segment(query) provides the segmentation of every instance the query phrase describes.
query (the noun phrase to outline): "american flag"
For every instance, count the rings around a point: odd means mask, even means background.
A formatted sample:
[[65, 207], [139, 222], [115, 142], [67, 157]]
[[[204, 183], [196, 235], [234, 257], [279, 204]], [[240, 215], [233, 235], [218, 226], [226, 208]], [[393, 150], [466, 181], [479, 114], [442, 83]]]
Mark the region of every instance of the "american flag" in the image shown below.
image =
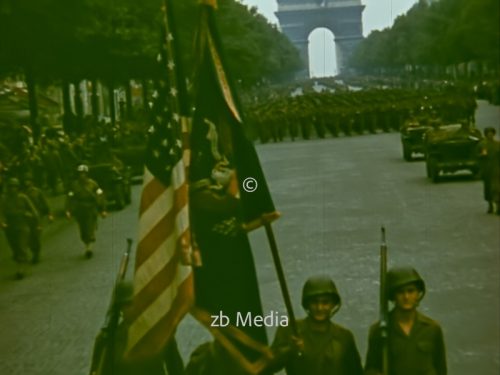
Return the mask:
[[186, 169], [189, 162], [188, 135], [189, 119], [183, 115], [183, 79], [178, 70], [175, 59], [174, 36], [171, 28], [169, 9], [165, 9], [165, 44], [160, 61], [164, 69], [165, 77], [158, 88], [153, 109], [154, 116], [149, 132], [149, 138], [146, 156], [146, 163], [140, 209], [138, 244], [136, 255], [134, 281], [134, 301], [126, 316], [129, 324], [126, 358], [133, 360], [152, 356], [161, 352], [172, 337], [178, 324], [191, 307], [194, 300], [193, 278], [192, 267], [185, 262], [191, 251], [189, 223], [187, 174]]

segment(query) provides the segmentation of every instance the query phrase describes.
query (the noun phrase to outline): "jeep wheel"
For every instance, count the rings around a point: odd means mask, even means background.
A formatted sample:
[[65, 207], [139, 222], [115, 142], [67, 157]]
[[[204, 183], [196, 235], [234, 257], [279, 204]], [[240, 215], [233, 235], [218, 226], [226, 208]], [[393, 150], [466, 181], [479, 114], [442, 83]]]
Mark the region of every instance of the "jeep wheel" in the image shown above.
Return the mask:
[[433, 183], [437, 183], [439, 180], [439, 172], [440, 172], [435, 162], [432, 162], [431, 167], [431, 178]]
[[436, 164], [435, 160], [431, 158], [432, 159], [428, 159], [426, 163], [427, 177], [431, 179], [434, 183], [437, 183], [439, 179], [439, 169]]
[[472, 174], [472, 178], [475, 180], [477, 180], [481, 179], [481, 172], [479, 168], [475, 167], [470, 170]]

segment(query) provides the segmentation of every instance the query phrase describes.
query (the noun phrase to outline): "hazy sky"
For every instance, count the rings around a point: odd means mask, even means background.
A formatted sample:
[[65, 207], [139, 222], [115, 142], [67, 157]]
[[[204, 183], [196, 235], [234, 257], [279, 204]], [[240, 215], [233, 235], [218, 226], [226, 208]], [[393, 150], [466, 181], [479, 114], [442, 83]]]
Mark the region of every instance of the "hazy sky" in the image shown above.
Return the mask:
[[[363, 14], [363, 32], [366, 37], [374, 29], [382, 29], [391, 25], [395, 17], [406, 12], [418, 0], [361, 0], [365, 7]], [[326, 76], [336, 74], [335, 51], [333, 41], [333, 34], [325, 29], [317, 29], [310, 34], [309, 40], [310, 66], [312, 76]], [[258, 10], [272, 22], [277, 24], [278, 21], [274, 13], [277, 9], [277, 0], [238, 0], [242, 3], [253, 6], [257, 6]]]

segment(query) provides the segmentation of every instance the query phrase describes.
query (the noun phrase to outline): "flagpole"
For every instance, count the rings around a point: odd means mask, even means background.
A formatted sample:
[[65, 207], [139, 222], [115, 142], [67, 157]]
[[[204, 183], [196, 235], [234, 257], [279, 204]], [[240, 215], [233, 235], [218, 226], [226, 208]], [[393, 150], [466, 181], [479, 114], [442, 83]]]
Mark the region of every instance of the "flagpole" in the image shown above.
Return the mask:
[[298, 336], [298, 331], [295, 316], [289, 292], [284, 273], [281, 261], [279, 252], [274, 234], [271, 223], [267, 223], [264, 225], [270, 247], [281, 290], [285, 304], [286, 309], [289, 317], [289, 325], [292, 331], [293, 335]]

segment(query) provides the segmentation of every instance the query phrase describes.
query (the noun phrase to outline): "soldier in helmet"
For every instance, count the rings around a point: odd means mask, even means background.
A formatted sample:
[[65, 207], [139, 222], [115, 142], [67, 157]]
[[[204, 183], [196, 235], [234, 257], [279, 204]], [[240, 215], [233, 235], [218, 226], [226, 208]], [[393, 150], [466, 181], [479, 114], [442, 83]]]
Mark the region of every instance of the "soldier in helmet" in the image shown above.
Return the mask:
[[14, 259], [17, 265], [16, 278], [21, 279], [25, 276], [29, 259], [30, 235], [30, 229], [34, 226], [38, 226], [38, 213], [29, 198], [24, 194], [20, 192], [20, 181], [16, 178], [10, 178], [7, 182], [7, 190], [3, 198], [0, 203], [0, 225], [5, 231], [7, 240], [12, 250]]
[[[443, 334], [439, 324], [433, 320], [419, 312], [417, 308], [425, 293], [425, 283], [416, 270], [410, 267], [403, 267], [390, 269], [387, 275], [387, 298], [394, 303], [394, 309], [389, 313], [388, 332], [388, 349], [389, 375], [447, 375], [447, 369]], [[367, 356], [365, 366], [365, 374], [369, 375], [382, 374], [382, 342], [380, 325], [376, 323], [370, 329]]]
[[85, 245], [85, 258], [91, 258], [93, 254], [92, 249], [95, 238], [95, 234], [97, 227], [97, 222], [98, 212], [102, 217], [106, 216], [104, 197], [103, 192], [96, 182], [88, 177], [88, 166], [82, 164], [77, 167], [78, 178], [73, 183], [67, 196], [66, 209], [66, 214], [68, 218], [75, 217], [79, 227], [80, 235], [81, 239]]
[[53, 221], [53, 217], [49, 203], [41, 189], [35, 186], [33, 182], [33, 178], [30, 174], [24, 177], [24, 192], [33, 204], [37, 211], [39, 216], [39, 222], [33, 222], [30, 231], [30, 247], [33, 255], [31, 263], [36, 264], [40, 262], [41, 242], [42, 228], [41, 223], [43, 218], [47, 215], [47, 219], [51, 222]]
[[288, 375], [359, 375], [363, 373], [360, 357], [352, 333], [345, 328], [331, 321], [332, 316], [340, 309], [341, 299], [334, 282], [328, 277], [310, 277], [304, 285], [302, 295], [302, 305], [308, 316], [304, 319], [297, 321], [298, 337], [292, 334], [290, 327], [279, 327], [272, 345], [273, 350], [277, 359], [277, 366], [272, 370], [278, 370], [285, 367]]
[[488, 127], [484, 129], [484, 138], [480, 145], [481, 174], [483, 182], [483, 189], [484, 199], [488, 204], [487, 213], [496, 213], [500, 216], [500, 142], [495, 139], [496, 129], [492, 127]]

